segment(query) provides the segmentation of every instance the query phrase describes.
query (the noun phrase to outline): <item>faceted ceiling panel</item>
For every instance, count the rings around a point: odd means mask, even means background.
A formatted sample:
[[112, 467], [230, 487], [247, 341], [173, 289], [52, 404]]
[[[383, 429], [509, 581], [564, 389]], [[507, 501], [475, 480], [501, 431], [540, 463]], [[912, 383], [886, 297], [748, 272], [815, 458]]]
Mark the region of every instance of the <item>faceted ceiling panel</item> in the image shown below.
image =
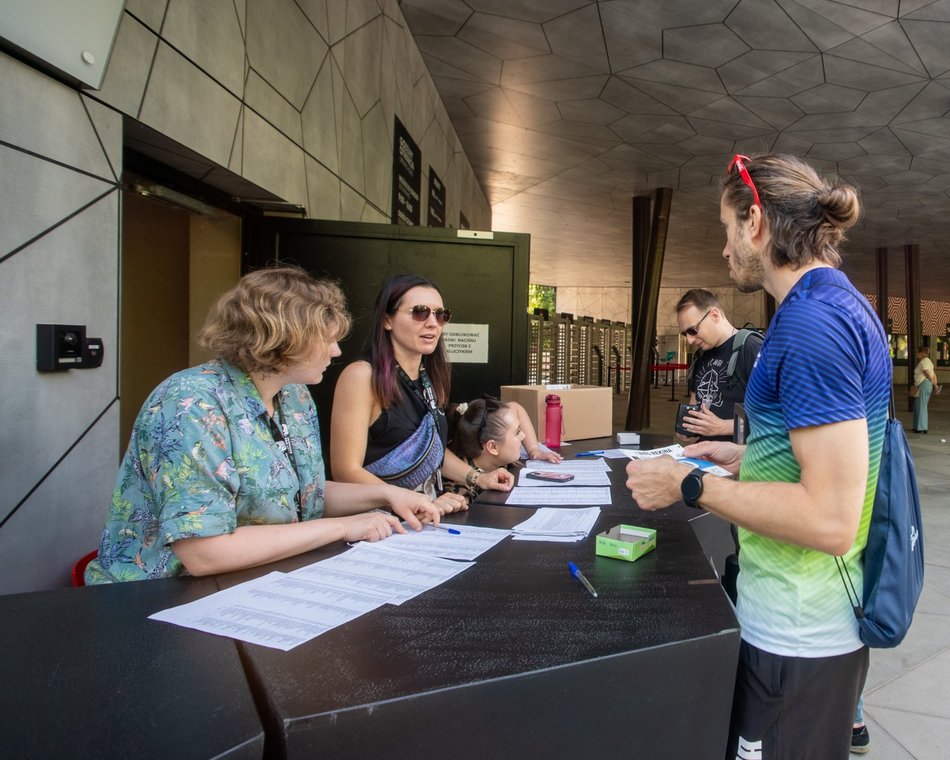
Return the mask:
[[844, 247], [845, 269], [867, 293], [875, 290], [875, 248], [889, 248], [891, 294], [903, 294], [903, 245], [919, 244], [923, 299], [950, 300], [950, 258], [944, 252], [950, 238], [950, 0], [738, 0], [401, 0], [400, 6], [492, 206], [495, 229], [531, 233], [531, 281], [550, 285], [607, 287], [630, 284], [631, 196], [650, 194], [660, 185], [674, 188], [663, 286], [677, 287], [731, 285], [721, 255], [724, 239], [718, 219], [718, 183], [733, 153], [791, 152], [804, 157], [825, 174], [838, 174], [860, 188], [866, 211]]

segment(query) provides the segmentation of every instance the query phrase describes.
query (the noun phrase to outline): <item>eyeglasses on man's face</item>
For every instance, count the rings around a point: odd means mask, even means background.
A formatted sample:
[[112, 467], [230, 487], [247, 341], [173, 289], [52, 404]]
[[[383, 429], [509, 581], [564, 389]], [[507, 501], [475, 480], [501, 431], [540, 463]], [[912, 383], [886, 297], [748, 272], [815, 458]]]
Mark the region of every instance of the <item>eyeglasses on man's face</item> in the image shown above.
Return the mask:
[[731, 172], [734, 166], [744, 184], [752, 191], [755, 205], [762, 209], [762, 207], [757, 189], [744, 163], [750, 160], [749, 157], [741, 154], [735, 154], [727, 169], [727, 173]]
[[698, 335], [699, 329], [704, 320], [708, 317], [712, 310], [713, 309], [709, 309], [703, 316], [696, 325], [690, 327], [683, 330], [680, 334], [685, 337], [694, 337]]
[[426, 305], [415, 305], [407, 309], [415, 321], [420, 322], [426, 322], [431, 314], [434, 314], [436, 319], [439, 324], [443, 325], [449, 322], [451, 318], [451, 311], [441, 307], [434, 309]]

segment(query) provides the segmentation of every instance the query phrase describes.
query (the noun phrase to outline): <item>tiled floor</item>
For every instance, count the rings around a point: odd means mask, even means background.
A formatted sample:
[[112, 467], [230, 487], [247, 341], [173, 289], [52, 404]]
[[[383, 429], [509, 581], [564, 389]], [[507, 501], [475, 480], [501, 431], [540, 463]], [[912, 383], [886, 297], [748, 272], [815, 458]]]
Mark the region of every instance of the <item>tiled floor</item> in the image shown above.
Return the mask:
[[[871, 737], [871, 750], [867, 757], [885, 760], [945, 760], [950, 757], [950, 387], [948, 383], [948, 392], [930, 399], [930, 430], [926, 436], [907, 432], [916, 464], [924, 521], [925, 585], [911, 629], [900, 646], [891, 650], [872, 649], [870, 670], [865, 691], [865, 716]], [[676, 406], [671, 400], [671, 388], [662, 385], [651, 391], [651, 423], [646, 432], [671, 432]], [[626, 397], [615, 396], [614, 422], [617, 429], [622, 429], [626, 414]], [[907, 401], [900, 397], [898, 415], [907, 430], [911, 429], [911, 413], [906, 411]], [[685, 391], [685, 386], [677, 382], [676, 391], [680, 397]]]

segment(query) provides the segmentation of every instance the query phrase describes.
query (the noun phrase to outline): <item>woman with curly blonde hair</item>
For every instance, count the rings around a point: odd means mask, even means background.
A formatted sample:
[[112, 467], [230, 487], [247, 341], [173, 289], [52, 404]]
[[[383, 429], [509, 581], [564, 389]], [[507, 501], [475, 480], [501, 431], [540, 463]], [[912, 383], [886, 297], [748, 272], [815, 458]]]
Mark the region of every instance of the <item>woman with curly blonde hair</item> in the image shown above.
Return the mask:
[[199, 343], [216, 355], [215, 359], [170, 376], [150, 394], [138, 416], [121, 466], [97, 557], [86, 569], [86, 583], [103, 583], [190, 574], [201, 575], [232, 571], [277, 561], [335, 541], [378, 540], [403, 529], [397, 517], [372, 509], [386, 506], [418, 530], [423, 520], [438, 523], [439, 513], [423, 495], [385, 484], [363, 485], [326, 482], [316, 409], [306, 385], [319, 383], [331, 360], [340, 355], [338, 342], [348, 331], [351, 323], [343, 293], [335, 283], [315, 278], [300, 268], [283, 266], [248, 273], [216, 303], [199, 335]]

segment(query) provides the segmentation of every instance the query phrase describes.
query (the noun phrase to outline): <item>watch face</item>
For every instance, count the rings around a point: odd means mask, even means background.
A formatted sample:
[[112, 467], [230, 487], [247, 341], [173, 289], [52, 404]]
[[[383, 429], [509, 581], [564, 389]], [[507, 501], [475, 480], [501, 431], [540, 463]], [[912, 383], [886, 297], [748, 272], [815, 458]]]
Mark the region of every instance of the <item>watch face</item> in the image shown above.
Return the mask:
[[697, 469], [689, 473], [684, 479], [681, 484], [681, 492], [684, 502], [693, 507], [697, 506], [696, 502], [702, 494], [703, 490], [702, 478], [705, 473]]

